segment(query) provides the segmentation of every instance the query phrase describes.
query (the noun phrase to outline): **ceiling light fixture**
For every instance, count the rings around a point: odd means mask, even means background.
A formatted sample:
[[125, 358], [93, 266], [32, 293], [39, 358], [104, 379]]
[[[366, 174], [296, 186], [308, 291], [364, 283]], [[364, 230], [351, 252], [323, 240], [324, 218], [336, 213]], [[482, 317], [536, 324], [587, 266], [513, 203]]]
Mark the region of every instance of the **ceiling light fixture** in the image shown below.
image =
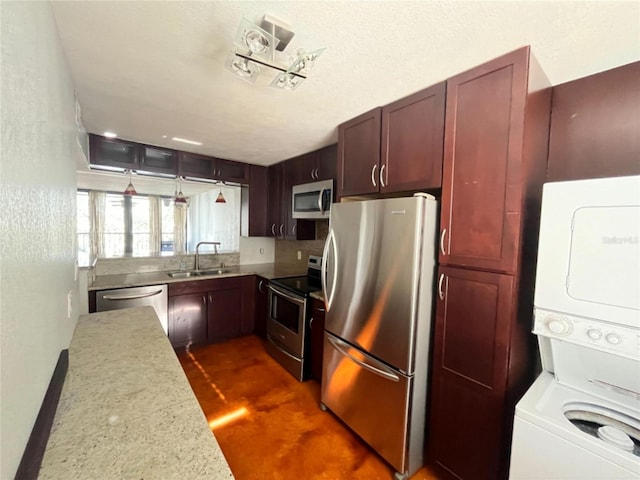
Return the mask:
[[117, 134], [113, 132], [109, 131], [105, 131], [103, 134], [104, 137], [109, 138], [116, 138], [117, 136]]
[[193, 145], [201, 146], [203, 142], [199, 142], [181, 138], [179, 137], [172, 137], [173, 142], [174, 141], [188, 144]]
[[127, 196], [132, 196], [137, 195], [137, 193], [132, 183], [132, 179], [131, 178], [132, 174], [132, 170], [124, 170], [126, 171], [124, 172], [129, 174], [129, 183], [126, 188], [123, 194]]
[[250, 83], [254, 83], [264, 67], [278, 72], [269, 86], [282, 89], [295, 90], [306, 79], [316, 60], [324, 52], [325, 48], [309, 52], [299, 48], [295, 57], [289, 59], [288, 65], [275, 60], [275, 51], [281, 52], [285, 50], [294, 35], [289, 25], [274, 17], [266, 14], [263, 18], [259, 26], [244, 18], [241, 22], [233, 42], [237, 48], [230, 53], [225, 65], [227, 69], [242, 79]]
[[221, 190], [222, 189], [220, 189], [215, 201], [215, 203], [227, 203], [225, 198]]

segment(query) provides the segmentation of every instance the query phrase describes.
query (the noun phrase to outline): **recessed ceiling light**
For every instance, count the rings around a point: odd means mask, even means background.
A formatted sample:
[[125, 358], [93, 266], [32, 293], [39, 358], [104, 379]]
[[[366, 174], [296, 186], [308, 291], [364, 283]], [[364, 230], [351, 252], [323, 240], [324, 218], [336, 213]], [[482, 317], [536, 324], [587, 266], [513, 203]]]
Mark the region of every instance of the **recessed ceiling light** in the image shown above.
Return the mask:
[[203, 144], [200, 142], [190, 140], [177, 137], [172, 137], [172, 140], [175, 141], [189, 144], [193, 145], [197, 145], [199, 146]]
[[167, 138], [167, 135], [162, 135], [162, 138]]
[[117, 134], [113, 132], [107, 131], [106, 130], [103, 134], [104, 137], [109, 138], [116, 138], [117, 136]]

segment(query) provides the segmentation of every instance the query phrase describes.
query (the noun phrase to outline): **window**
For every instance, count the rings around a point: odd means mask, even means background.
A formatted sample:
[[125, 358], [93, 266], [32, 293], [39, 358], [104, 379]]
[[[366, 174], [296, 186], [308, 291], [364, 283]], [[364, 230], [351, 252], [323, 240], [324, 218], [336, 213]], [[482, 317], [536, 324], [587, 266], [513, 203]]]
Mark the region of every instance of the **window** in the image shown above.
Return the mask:
[[[173, 198], [141, 195], [130, 196], [92, 191], [77, 191], [78, 219], [78, 254], [87, 256], [110, 257], [126, 255], [143, 256], [173, 252], [194, 251], [199, 241], [213, 241], [220, 242], [219, 252], [239, 251], [241, 189], [236, 187], [220, 186], [210, 191], [191, 196], [188, 208], [174, 206]], [[215, 203], [219, 192], [223, 193], [227, 203]], [[203, 252], [213, 251], [207, 247], [202, 247]]]
[[77, 234], [78, 239], [77, 243], [78, 247], [78, 253], [80, 258], [88, 258], [90, 254], [90, 221], [89, 196], [87, 191], [77, 191]]

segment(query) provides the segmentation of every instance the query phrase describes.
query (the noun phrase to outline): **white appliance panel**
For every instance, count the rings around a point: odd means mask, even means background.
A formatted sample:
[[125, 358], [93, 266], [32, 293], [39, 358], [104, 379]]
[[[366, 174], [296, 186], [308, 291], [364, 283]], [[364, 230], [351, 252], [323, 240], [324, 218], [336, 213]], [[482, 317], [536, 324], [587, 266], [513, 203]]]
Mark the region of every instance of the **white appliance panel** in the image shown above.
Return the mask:
[[[638, 242], [638, 233], [640, 229], [640, 206], [619, 207], [609, 206], [579, 208], [574, 212], [567, 282], [567, 292], [570, 297], [581, 301], [609, 306], [638, 310], [640, 306], [640, 250]], [[629, 265], [636, 266], [636, 275], [628, 275]]]
[[616, 446], [609, 444], [578, 429], [567, 418], [563, 412], [577, 405], [595, 405], [599, 408], [615, 413], [615, 417], [626, 418], [636, 427], [640, 425], [637, 410], [631, 410], [593, 396], [559, 384], [550, 372], [543, 372], [516, 406], [511, 457], [510, 480], [540, 479], [603, 480], [640, 479], [640, 458]]
[[550, 183], [544, 184], [535, 294], [535, 305], [539, 308], [639, 328], [640, 321], [640, 176], [634, 176]]

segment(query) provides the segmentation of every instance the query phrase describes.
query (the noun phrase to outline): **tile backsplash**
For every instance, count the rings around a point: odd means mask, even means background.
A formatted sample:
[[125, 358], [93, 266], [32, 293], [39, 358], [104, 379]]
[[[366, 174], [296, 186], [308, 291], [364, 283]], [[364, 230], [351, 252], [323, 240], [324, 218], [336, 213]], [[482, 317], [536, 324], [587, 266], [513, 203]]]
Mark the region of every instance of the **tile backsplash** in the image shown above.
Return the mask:
[[[95, 267], [95, 275], [114, 275], [132, 273], [146, 273], [150, 272], [180, 270], [182, 263], [185, 269], [194, 269], [195, 255], [184, 254], [162, 257], [136, 257], [102, 258], [97, 260]], [[223, 263], [227, 266], [239, 265], [240, 261], [240, 255], [238, 251], [233, 253], [209, 254], [200, 254], [200, 268], [207, 269], [217, 268]]]
[[[328, 232], [329, 221], [324, 220], [316, 221], [316, 240], [298, 241], [280, 240], [276, 240], [275, 247], [274, 261], [279, 264], [292, 265], [306, 265], [309, 255], [322, 255], [325, 242]], [[298, 261], [298, 252], [300, 252], [301, 259]]]

